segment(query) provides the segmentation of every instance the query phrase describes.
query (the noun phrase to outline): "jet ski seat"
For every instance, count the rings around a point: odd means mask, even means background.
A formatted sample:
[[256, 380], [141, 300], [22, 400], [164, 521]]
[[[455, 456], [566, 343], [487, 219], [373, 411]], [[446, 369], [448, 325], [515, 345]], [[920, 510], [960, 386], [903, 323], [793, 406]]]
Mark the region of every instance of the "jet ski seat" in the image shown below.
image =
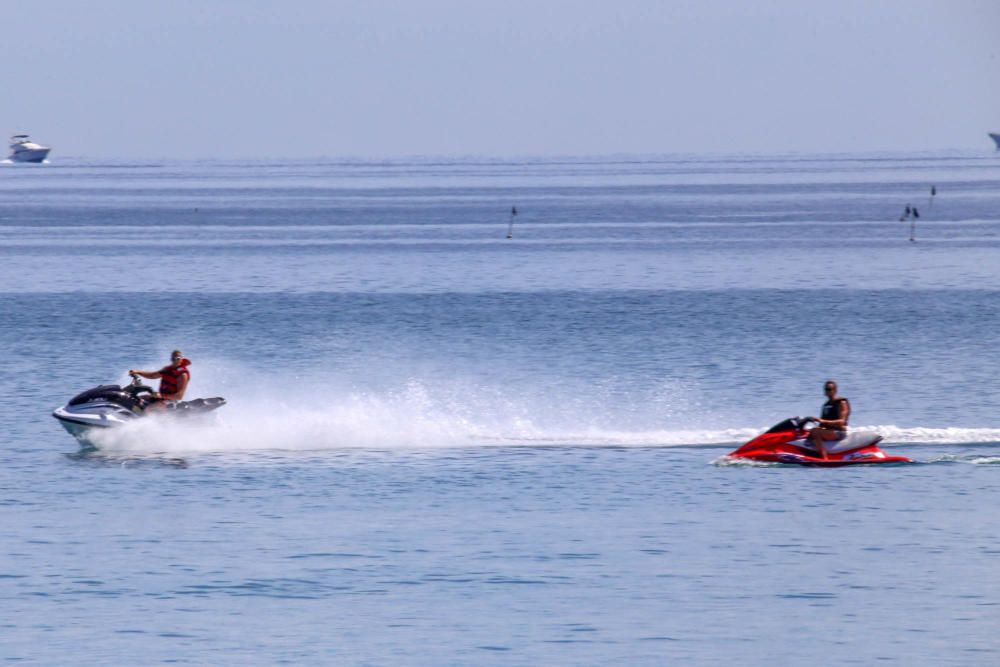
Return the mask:
[[882, 437], [876, 433], [869, 431], [849, 431], [845, 437], [839, 440], [833, 441], [824, 441], [824, 449], [829, 453], [838, 453], [855, 449], [875, 444], [881, 441]]

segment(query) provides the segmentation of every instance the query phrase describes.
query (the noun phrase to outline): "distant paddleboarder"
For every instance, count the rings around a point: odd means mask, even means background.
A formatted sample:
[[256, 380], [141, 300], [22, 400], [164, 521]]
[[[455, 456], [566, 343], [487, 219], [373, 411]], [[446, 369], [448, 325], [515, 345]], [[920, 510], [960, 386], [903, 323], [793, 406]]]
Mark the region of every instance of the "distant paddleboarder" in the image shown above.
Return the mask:
[[508, 233], [506, 239], [513, 239], [513, 228], [514, 220], [518, 213], [516, 207], [512, 206], [510, 214]]
[[[920, 216], [918, 209], [914, 206], [907, 203], [900, 221], [904, 221], [908, 220], [911, 222], [910, 231], [910, 241], [915, 243], [915, 222]], [[932, 193], [934, 190], [932, 186]]]
[[919, 212], [916, 207], [913, 207], [912, 212], [910, 232], [910, 241], [915, 243], [915, 223], [916, 219], [919, 219]]

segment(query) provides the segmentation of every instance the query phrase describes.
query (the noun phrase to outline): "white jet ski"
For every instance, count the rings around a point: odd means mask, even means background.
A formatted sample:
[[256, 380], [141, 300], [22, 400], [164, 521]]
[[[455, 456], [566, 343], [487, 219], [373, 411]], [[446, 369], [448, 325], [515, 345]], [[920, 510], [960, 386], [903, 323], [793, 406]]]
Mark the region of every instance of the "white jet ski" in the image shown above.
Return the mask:
[[[118, 427], [147, 416], [146, 407], [152, 403], [153, 389], [142, 384], [139, 376], [133, 374], [131, 383], [123, 387], [118, 385], [101, 385], [83, 392], [74, 397], [65, 405], [55, 410], [52, 414], [66, 430], [83, 444], [93, 446], [90, 437], [97, 431]], [[175, 417], [189, 417], [209, 413], [226, 404], [225, 398], [220, 397], [194, 399], [189, 401], [167, 401], [165, 410], [159, 414]]]

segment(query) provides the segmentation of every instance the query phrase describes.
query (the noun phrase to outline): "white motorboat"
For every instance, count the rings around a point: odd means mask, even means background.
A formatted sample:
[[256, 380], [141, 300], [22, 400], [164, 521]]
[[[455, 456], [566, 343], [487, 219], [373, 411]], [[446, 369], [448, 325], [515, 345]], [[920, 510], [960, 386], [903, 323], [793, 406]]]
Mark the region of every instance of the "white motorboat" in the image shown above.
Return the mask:
[[28, 135], [24, 134], [19, 134], [11, 137], [10, 144], [11, 153], [7, 158], [13, 162], [41, 163], [46, 159], [51, 149], [50, 147], [45, 147], [31, 141]]

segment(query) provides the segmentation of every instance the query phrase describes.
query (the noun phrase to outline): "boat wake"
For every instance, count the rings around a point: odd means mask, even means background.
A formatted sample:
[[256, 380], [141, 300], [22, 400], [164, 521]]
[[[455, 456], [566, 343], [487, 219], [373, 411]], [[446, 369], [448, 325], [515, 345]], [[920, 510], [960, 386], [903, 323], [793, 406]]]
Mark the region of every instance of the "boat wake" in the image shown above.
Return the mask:
[[[94, 434], [90, 442], [103, 453], [125, 456], [140, 456], [277, 451], [294, 452], [460, 448], [559, 447], [734, 448], [766, 430], [767, 425], [743, 421], [739, 416], [712, 413], [696, 387], [668, 381], [641, 394], [615, 387], [548, 386], [544, 388], [497, 386], [453, 374], [400, 381], [398, 373], [372, 371], [359, 381], [325, 374], [311, 377], [270, 376], [267, 383], [246, 383], [253, 371], [228, 360], [202, 360], [197, 393], [227, 397], [226, 407], [195, 419], [173, 419], [168, 416], [151, 416]], [[882, 434], [885, 446], [1000, 444], [1000, 428], [974, 428], [880, 425], [859, 427]]]
[[967, 453], [963, 454], [950, 454], [938, 456], [926, 461], [926, 463], [953, 463], [979, 465], [1000, 465], [1000, 456], [992, 455], [985, 455], [981, 453]]
[[[167, 417], [150, 417], [93, 435], [92, 442], [102, 452], [131, 455], [272, 451], [375, 450], [487, 447], [650, 447], [717, 448], [738, 446], [761, 432], [766, 426], [739, 426], [716, 428], [670, 427], [670, 422], [681, 421], [675, 416], [663, 416], [664, 428], [642, 428], [651, 421], [647, 418], [640, 421], [628, 410], [600, 415], [599, 419], [582, 407], [578, 416], [564, 409], [553, 415], [498, 396], [496, 392], [454, 391], [435, 394], [415, 380], [396, 392], [336, 392], [316, 390], [298, 398], [285, 395], [283, 401], [264, 397], [238, 397], [206, 420], [175, 421]], [[887, 447], [925, 445], [942, 446], [1000, 444], [1000, 429], [877, 425], [857, 427], [881, 434]]]

